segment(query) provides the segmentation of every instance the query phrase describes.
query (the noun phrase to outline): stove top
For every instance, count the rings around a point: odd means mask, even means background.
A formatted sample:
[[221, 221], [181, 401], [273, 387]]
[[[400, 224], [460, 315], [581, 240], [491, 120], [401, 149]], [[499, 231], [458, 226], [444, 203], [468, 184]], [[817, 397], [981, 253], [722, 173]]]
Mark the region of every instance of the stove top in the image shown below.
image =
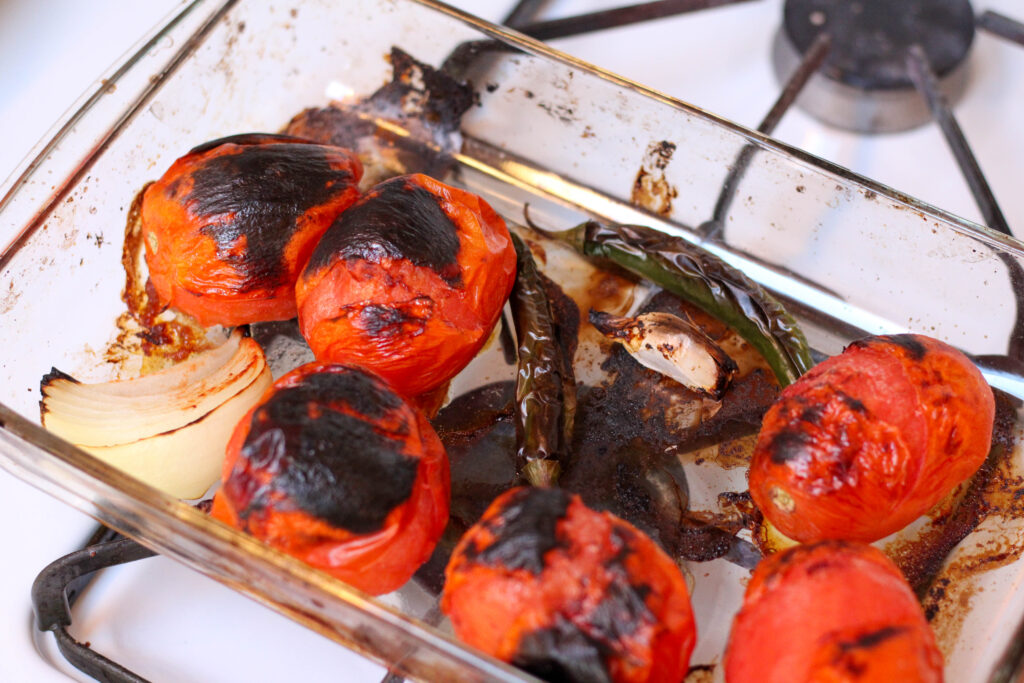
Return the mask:
[[[152, 680], [273, 680], [293, 675], [296, 658], [304, 662], [308, 680], [380, 680], [383, 670], [215, 583], [165, 559], [157, 558], [105, 572], [79, 606], [84, 619], [74, 627], [75, 635]], [[821, 3], [756, 0], [584, 35], [551, 40], [555, 47], [750, 128], [757, 128], [781, 91], [772, 61], [786, 4], [803, 5], [812, 24]], [[142, 35], [183, 3], [169, 0], [130, 4], [107, 0], [85, 4], [52, 1], [46, 5], [22, 0], [0, 7], [0, 50], [19, 70], [0, 76], [0, 123], [15, 133], [0, 151], [0, 176], [14, 169], [33, 144], [88, 85]], [[59, 672], [43, 660], [54, 655], [51, 636], [33, 638], [28, 593], [32, 579], [47, 562], [77, 547], [93, 530], [90, 519], [0, 471], [0, 513], [8, 522], [8, 547], [19, 549], [18, 559], [4, 567], [0, 591], [0, 614], [9, 637], [0, 642], [0, 679], [45, 681], [84, 677], [68, 667]], [[865, 135], [838, 129], [797, 108], [783, 114], [773, 136], [955, 214], [980, 223], [983, 217], [938, 127], [933, 122], [905, 132]], [[1024, 194], [1017, 189], [1024, 166], [1024, 137], [1017, 122], [1024, 120], [1024, 49], [984, 31], [976, 32], [966, 63], [950, 68], [963, 75], [963, 88], [954, 112], [1011, 229], [1024, 236]], [[620, 6], [612, 0], [552, 0], [542, 4], [544, 20]], [[451, 4], [491, 20], [500, 21], [515, 3], [510, 0], [462, 0]], [[1015, 0], [980, 0], [972, 5], [976, 14], [989, 9], [1023, 20], [1024, 10]], [[870, 3], [844, 2], [847, 7]]]

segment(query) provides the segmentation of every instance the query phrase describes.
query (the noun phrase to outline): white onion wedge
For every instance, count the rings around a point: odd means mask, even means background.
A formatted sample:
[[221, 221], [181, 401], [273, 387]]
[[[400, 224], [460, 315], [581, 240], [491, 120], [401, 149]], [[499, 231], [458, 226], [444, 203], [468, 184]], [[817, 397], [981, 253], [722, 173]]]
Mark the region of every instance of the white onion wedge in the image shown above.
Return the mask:
[[155, 487], [180, 498], [198, 498], [217, 480], [228, 440], [237, 423], [271, 385], [272, 377], [263, 352], [257, 343], [236, 331], [223, 345], [147, 377], [97, 384], [82, 384], [56, 371], [43, 379], [41, 410], [43, 426], [71, 443]]
[[668, 377], [693, 390], [717, 400], [721, 398], [737, 369], [735, 362], [696, 325], [675, 315], [659, 312], [644, 313], [635, 317], [620, 317], [592, 310], [588, 320], [605, 336], [621, 344], [638, 363]]

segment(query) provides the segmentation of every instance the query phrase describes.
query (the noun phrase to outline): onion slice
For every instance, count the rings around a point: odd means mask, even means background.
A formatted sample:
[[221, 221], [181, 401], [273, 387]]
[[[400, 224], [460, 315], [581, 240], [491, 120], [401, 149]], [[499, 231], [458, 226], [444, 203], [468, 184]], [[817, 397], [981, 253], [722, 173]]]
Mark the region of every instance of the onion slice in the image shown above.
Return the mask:
[[590, 323], [605, 336], [622, 345], [638, 363], [676, 381], [690, 389], [719, 401], [737, 370], [737, 365], [717, 344], [692, 322], [668, 313], [658, 312], [645, 313], [634, 317], [621, 317], [602, 312], [591, 310], [589, 316]]
[[55, 369], [42, 379], [41, 420], [47, 429], [82, 449], [154, 487], [180, 498], [198, 498], [218, 479], [228, 440], [238, 422], [270, 386], [273, 380], [262, 349], [256, 342], [235, 331], [224, 344], [157, 373], [138, 378], [94, 384], [84, 384]]

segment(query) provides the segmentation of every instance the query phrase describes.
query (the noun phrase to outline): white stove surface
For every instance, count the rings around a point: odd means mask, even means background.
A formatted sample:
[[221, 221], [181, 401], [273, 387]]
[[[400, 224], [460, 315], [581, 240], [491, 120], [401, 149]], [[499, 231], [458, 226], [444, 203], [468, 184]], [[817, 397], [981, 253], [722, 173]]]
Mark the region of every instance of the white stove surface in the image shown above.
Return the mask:
[[[379, 681], [384, 670], [201, 576], [161, 557], [107, 572], [82, 602], [82, 618], [73, 628], [75, 635], [153, 681], [292, 680], [300, 670], [303, 680]], [[0, 149], [0, 179], [10, 173], [57, 119], [110, 65], [120, 61], [136, 39], [184, 3], [174, 0], [90, 0], [10, 0], [0, 3], [0, 127], [9, 133]], [[763, 0], [555, 42], [560, 49], [747, 126], [755, 128], [778, 94], [767, 56], [781, 13], [781, 0]], [[55, 670], [36, 649], [35, 641], [52, 650], [52, 636], [34, 638], [29, 597], [30, 582], [47, 563], [79, 546], [94, 528], [93, 520], [0, 471], [0, 511], [7, 550], [0, 573], [0, 681], [45, 683], [83, 677], [72, 669]], [[908, 133], [868, 138], [828, 129], [796, 110], [786, 113], [776, 137], [973, 221], [981, 218], [936, 125]], [[974, 77], [956, 113], [1012, 228], [1024, 236], [1024, 194], [1019, 188], [1024, 169], [1024, 96], [1024, 49], [984, 33], [977, 35], [971, 69]], [[544, 16], [550, 18], [628, 4], [609, 0], [551, 0]], [[508, 0], [461, 0], [452, 4], [494, 21], [515, 3]], [[992, 9], [1024, 19], [1024, 6], [1017, 0], [976, 0], [975, 10]]]

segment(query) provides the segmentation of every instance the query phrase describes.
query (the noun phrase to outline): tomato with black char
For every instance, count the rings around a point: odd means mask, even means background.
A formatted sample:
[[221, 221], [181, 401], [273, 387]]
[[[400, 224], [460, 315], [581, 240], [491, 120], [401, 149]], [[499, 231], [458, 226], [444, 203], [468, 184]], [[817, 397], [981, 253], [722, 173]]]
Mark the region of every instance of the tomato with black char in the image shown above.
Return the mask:
[[381, 379], [361, 369], [311, 362], [283, 376], [246, 418], [240, 422], [228, 446], [220, 489], [214, 499], [212, 515], [371, 594], [387, 593], [402, 586], [429, 557], [447, 522], [450, 496], [449, 463], [442, 444], [422, 413], [410, 406]]
[[678, 682], [685, 677], [697, 634], [686, 583], [678, 567], [657, 545], [632, 525], [606, 512], [598, 512], [585, 506], [579, 497], [554, 488], [514, 488], [498, 497], [474, 526], [463, 537], [448, 563], [441, 609], [450, 617], [456, 635], [467, 643], [542, 678], [561, 681]]
[[322, 238], [296, 285], [301, 332], [319, 360], [363, 366], [384, 377], [402, 394], [413, 398], [444, 385], [472, 359], [489, 337], [516, 277], [516, 257], [506, 224], [483, 199], [420, 174], [385, 180], [339, 217]]
[[311, 143], [298, 137], [264, 134], [242, 134], [211, 141], [190, 150], [144, 191], [142, 206], [142, 231], [149, 276], [161, 304], [169, 305], [196, 318], [200, 324], [230, 326], [296, 317], [294, 284], [320, 237], [337, 216], [357, 200], [362, 167], [357, 157], [347, 149]]
[[874, 541], [899, 530], [923, 514], [979, 468], [990, 450], [994, 418], [994, 394], [979, 371], [965, 355], [944, 342], [920, 335], [909, 334], [866, 338], [851, 344], [842, 354], [824, 361], [784, 390], [765, 416], [752, 459], [749, 491], [766, 518], [787, 537], [804, 543], [827, 539]]

